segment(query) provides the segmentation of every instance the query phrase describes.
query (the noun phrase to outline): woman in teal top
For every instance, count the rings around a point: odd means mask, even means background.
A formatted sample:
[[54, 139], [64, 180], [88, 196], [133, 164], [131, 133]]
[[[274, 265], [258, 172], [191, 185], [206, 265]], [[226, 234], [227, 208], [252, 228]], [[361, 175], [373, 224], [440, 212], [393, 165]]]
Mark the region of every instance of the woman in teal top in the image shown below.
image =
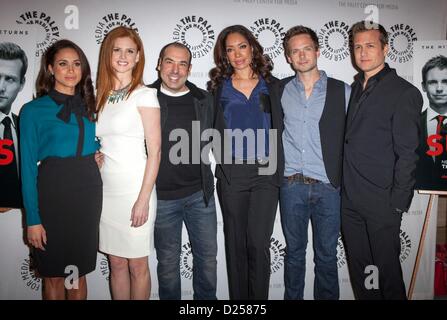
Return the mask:
[[[95, 129], [94, 118], [95, 102], [89, 64], [83, 51], [75, 44], [68, 40], [60, 40], [52, 45], [44, 55], [36, 84], [37, 98], [23, 106], [20, 117], [20, 142], [22, 177], [22, 188], [26, 213], [27, 235], [29, 243], [34, 249], [33, 255], [39, 275], [44, 278], [44, 299], [85, 299], [87, 294], [85, 275], [95, 269], [98, 238], [98, 228], [102, 202], [102, 183], [94, 155], [98, 147], [95, 137]], [[67, 276], [74, 280], [72, 288], [65, 288], [64, 281]]]

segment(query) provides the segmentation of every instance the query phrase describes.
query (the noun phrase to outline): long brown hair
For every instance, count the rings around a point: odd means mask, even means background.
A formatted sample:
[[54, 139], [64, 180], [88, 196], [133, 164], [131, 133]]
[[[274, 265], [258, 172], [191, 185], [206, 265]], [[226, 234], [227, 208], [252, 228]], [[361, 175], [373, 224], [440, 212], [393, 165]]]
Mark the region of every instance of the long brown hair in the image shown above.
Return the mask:
[[139, 55], [139, 60], [132, 71], [132, 81], [127, 96], [131, 94], [139, 85], [143, 83], [143, 74], [145, 62], [144, 49], [142, 41], [136, 31], [130, 28], [119, 26], [108, 33], [103, 42], [100, 51], [98, 71], [96, 83], [97, 93], [97, 107], [96, 109], [98, 113], [104, 108], [110, 91], [113, 90], [113, 82], [116, 77], [111, 64], [111, 60], [115, 39], [128, 37], [136, 44]]
[[235, 72], [228, 60], [226, 50], [226, 41], [229, 34], [236, 33], [241, 35], [246, 39], [253, 50], [253, 54], [251, 66], [253, 73], [259, 76], [260, 75], [268, 82], [271, 75], [270, 71], [272, 69], [271, 65], [263, 54], [263, 48], [251, 32], [245, 27], [241, 25], [232, 25], [222, 30], [218, 36], [214, 50], [214, 60], [216, 67], [212, 68], [209, 73], [210, 80], [207, 84], [208, 91], [215, 91], [217, 88], [225, 78], [228, 78]]
[[91, 72], [89, 63], [82, 49], [73, 42], [67, 39], [63, 39], [57, 41], [50, 46], [42, 57], [39, 73], [36, 82], [36, 96], [39, 97], [46, 95], [54, 88], [55, 82], [54, 76], [49, 72], [48, 67], [49, 65], [54, 66], [54, 60], [56, 55], [60, 50], [68, 48], [75, 50], [79, 57], [81, 64], [81, 79], [75, 88], [76, 93], [78, 91], [86, 104], [88, 116], [90, 120], [94, 120], [96, 105], [93, 87], [91, 77]]

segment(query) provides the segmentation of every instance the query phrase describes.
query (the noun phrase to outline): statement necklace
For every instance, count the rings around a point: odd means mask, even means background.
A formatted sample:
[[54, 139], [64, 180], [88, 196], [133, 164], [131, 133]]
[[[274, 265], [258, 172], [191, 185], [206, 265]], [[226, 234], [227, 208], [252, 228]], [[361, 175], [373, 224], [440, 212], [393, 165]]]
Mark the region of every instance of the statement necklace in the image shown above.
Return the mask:
[[128, 84], [128, 85], [120, 89], [116, 90], [110, 90], [108, 97], [108, 102], [111, 103], [116, 103], [124, 99], [126, 96], [128, 92], [131, 85], [131, 83]]

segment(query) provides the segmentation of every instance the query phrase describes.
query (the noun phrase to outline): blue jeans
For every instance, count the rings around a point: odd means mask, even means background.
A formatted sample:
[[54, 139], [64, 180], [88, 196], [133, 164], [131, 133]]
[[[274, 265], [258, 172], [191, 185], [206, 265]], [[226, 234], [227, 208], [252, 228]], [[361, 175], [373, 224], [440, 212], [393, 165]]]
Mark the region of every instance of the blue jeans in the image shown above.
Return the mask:
[[158, 262], [157, 271], [159, 286], [159, 299], [181, 300], [180, 260], [182, 241], [182, 225], [185, 221], [192, 250], [193, 260], [193, 281], [194, 299], [201, 300], [216, 300], [217, 268], [217, 222], [214, 196], [211, 197], [206, 207], [202, 190], [182, 199], [157, 201], [157, 215], [155, 223], [154, 241]]
[[330, 184], [321, 183], [307, 184], [295, 181], [288, 181], [285, 177], [280, 190], [280, 210], [282, 227], [286, 242], [286, 250], [284, 276], [285, 286], [285, 292], [284, 299], [303, 299], [305, 274], [306, 270], [306, 251], [308, 240], [308, 230], [309, 218], [312, 222], [313, 234], [314, 258], [315, 267], [314, 299], [339, 299], [339, 290], [337, 260], [337, 246], [340, 229], [340, 190], [335, 188]]

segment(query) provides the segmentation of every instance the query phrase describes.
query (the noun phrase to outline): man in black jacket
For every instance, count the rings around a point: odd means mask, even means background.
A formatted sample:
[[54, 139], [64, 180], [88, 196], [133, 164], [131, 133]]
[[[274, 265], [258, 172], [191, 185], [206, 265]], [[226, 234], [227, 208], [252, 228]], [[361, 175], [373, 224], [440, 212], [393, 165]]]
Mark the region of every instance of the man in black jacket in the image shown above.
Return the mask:
[[346, 247], [351, 281], [356, 299], [406, 299], [406, 294], [399, 257], [400, 253], [400, 229], [402, 214], [409, 209], [413, 195], [416, 165], [418, 157], [416, 152], [419, 142], [420, 114], [423, 102], [419, 90], [396, 74], [384, 61], [388, 50], [388, 38], [386, 30], [381, 26], [362, 21], [352, 26], [353, 50], [356, 65], [362, 71], [354, 78], [348, 111], [344, 147], [342, 203], [342, 229]]
[[[446, 126], [447, 120], [447, 57], [440, 55], [428, 60], [422, 69], [422, 87], [430, 103], [421, 115], [421, 124], [420, 145], [418, 150], [419, 158], [416, 174], [416, 189], [429, 190], [447, 190], [447, 152], [445, 148], [446, 144], [445, 138], [447, 134]], [[434, 137], [439, 134], [441, 137]]]
[[217, 225], [214, 195], [214, 180], [206, 150], [209, 141], [202, 141], [203, 131], [213, 127], [214, 111], [212, 95], [187, 81], [191, 68], [191, 51], [182, 44], [174, 42], [163, 47], [160, 53], [157, 69], [159, 73], [159, 79], [150, 86], [157, 89], [161, 112], [162, 142], [161, 162], [156, 184], [158, 201], [154, 236], [158, 262], [157, 272], [159, 285], [159, 299], [181, 299], [180, 258], [182, 247], [182, 225], [184, 221], [188, 232], [193, 259], [193, 272], [192, 276], [194, 293], [194, 299], [216, 299], [217, 265]]
[[23, 88], [25, 84], [25, 75], [27, 70], [28, 62], [26, 54], [17, 44], [3, 41], [0, 45], [0, 161], [0, 208], [0, 212], [6, 211], [10, 208], [19, 208], [23, 207], [22, 202], [21, 187], [19, 171], [18, 122], [18, 116], [12, 112], [12, 106], [18, 94]]

